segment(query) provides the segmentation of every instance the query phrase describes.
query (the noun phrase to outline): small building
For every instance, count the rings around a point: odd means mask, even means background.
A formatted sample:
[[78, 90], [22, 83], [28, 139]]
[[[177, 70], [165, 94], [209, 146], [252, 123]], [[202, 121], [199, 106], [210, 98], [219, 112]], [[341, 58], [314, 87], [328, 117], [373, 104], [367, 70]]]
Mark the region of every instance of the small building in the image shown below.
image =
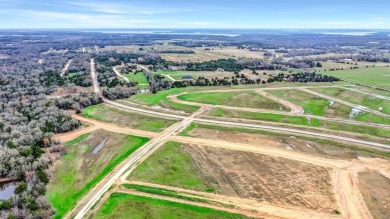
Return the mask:
[[192, 81], [193, 79], [193, 77], [189, 75], [184, 76], [182, 77], [182, 81]]

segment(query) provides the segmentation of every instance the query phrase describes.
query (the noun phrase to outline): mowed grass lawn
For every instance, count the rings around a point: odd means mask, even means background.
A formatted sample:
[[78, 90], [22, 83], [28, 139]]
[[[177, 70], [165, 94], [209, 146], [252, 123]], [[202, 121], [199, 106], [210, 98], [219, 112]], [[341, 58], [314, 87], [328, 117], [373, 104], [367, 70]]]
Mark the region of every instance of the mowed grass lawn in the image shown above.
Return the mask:
[[380, 110], [381, 107], [381, 111], [390, 114], [390, 100], [388, 100], [381, 98], [377, 97], [374, 95], [372, 96], [355, 92], [351, 90], [340, 88], [334, 87], [330, 87], [332, 88], [312, 88], [314, 91], [322, 93], [326, 95], [334, 97], [356, 104], [370, 108], [376, 110]]
[[138, 72], [136, 73], [122, 74], [129, 79], [134, 82], [137, 82], [139, 84], [149, 84], [145, 75], [141, 72]]
[[322, 120], [313, 118], [309, 119], [303, 116], [292, 116], [282, 115], [267, 113], [249, 112], [230, 110], [215, 108], [208, 111], [206, 115], [210, 116], [230, 118], [239, 118], [256, 120], [296, 125], [307, 127], [312, 127], [325, 128], [331, 130], [343, 131], [347, 132], [363, 134], [371, 135], [377, 137], [390, 138], [390, 131], [387, 129], [376, 127], [369, 126], [355, 125], [337, 122]]
[[160, 132], [164, 130], [175, 123], [177, 120], [172, 120], [159, 118], [122, 110], [116, 108], [112, 108], [104, 105], [94, 105], [84, 109], [82, 115], [89, 118], [104, 122], [111, 123], [122, 126], [143, 130], [156, 132]]
[[327, 71], [322, 73], [330, 76], [334, 76], [342, 79], [354, 81], [363, 83], [375, 86], [377, 86], [390, 89], [390, 67], [361, 67], [358, 69], [349, 69], [337, 71]]
[[175, 142], [168, 142], [137, 167], [128, 178], [129, 180], [133, 180], [165, 185], [201, 191], [213, 191], [213, 189], [208, 187], [201, 178], [197, 169], [191, 158], [183, 149], [183, 144]]
[[261, 95], [253, 91], [241, 91], [237, 92], [216, 92], [194, 93], [184, 94], [177, 97], [178, 99], [186, 101], [201, 103], [217, 105], [221, 105], [237, 107], [241, 107], [263, 109], [288, 111], [289, 109], [275, 101]]
[[[149, 139], [141, 137], [125, 135], [102, 130], [98, 130], [89, 134], [85, 134], [74, 140], [66, 143], [67, 149], [67, 153], [63, 158], [56, 162], [53, 168], [53, 178], [51, 178], [47, 188], [47, 196], [56, 211], [54, 218], [62, 218], [67, 212], [73, 208], [79, 199], [83, 196], [101, 180], [105, 176], [115, 168], [115, 167], [148, 141]], [[97, 147], [103, 145], [99, 151]]]
[[184, 218], [189, 219], [196, 219], [200, 218], [205, 219], [236, 219], [247, 218], [247, 217], [237, 214], [215, 210], [213, 209], [174, 202], [146, 197], [120, 193], [113, 193], [93, 217], [95, 219], [125, 219], [129, 218], [136, 219], [142, 219], [146, 218], [151, 219], [180, 219]]

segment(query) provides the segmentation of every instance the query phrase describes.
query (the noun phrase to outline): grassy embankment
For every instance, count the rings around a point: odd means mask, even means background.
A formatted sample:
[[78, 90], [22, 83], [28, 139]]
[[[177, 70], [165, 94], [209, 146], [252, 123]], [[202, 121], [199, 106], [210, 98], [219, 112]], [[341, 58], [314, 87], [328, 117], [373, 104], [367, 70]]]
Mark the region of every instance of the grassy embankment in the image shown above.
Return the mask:
[[175, 219], [184, 218], [193, 219], [197, 218], [214, 219], [226, 219], [231, 218], [238, 219], [247, 217], [237, 214], [201, 207], [164, 200], [119, 193], [113, 193], [107, 201], [106, 201], [93, 218], [97, 219], [102, 218], [113, 218], [118, 219], [123, 218], [123, 219], [131, 217], [135, 219], [139, 218], [162, 219]]
[[175, 123], [175, 120], [164, 119], [145, 115], [132, 112], [125, 111], [103, 105], [96, 105], [85, 108], [83, 111], [83, 116], [94, 119], [100, 121], [128, 127], [147, 131], [160, 132], [164, 130]]
[[371, 135], [377, 137], [390, 138], [390, 133], [388, 129], [386, 129], [370, 126], [356, 125], [337, 122], [329, 121], [318, 119], [313, 118], [309, 119], [303, 116], [291, 116], [275, 114], [268, 113], [246, 112], [242, 111], [228, 110], [219, 108], [215, 108], [208, 111], [206, 115], [211, 116], [217, 117], [234, 118], [238, 118], [254, 120], [264, 121], [294, 125], [306, 127], [310, 127], [323, 128], [331, 130], [342, 131], [354, 133], [364, 134]]
[[390, 114], [390, 100], [387, 100], [373, 96], [363, 94], [349, 90], [341, 88], [333, 87], [329, 88], [313, 88], [314, 91], [343, 100], [356, 104], [370, 108], [370, 109], [379, 110], [379, 108], [382, 108], [382, 112]]
[[[295, 104], [303, 107], [306, 114], [319, 116], [323, 116], [331, 118], [339, 118], [348, 119], [351, 111], [353, 108], [336, 102], [331, 104], [331, 102], [327, 100], [305, 92], [298, 90], [271, 90], [267, 92], [280, 98], [282, 98]], [[359, 113], [354, 119], [358, 121], [375, 123], [386, 124], [390, 124], [390, 120], [387, 118], [375, 115], [376, 114], [369, 113], [363, 112], [365, 113]]]
[[[47, 188], [47, 196], [56, 211], [54, 218], [61, 218], [76, 205], [77, 201], [83, 196], [120, 163], [148, 141], [149, 139], [141, 137], [124, 135], [101, 130], [86, 134], [64, 144], [67, 146], [67, 153], [62, 159], [57, 162], [53, 168], [53, 177], [50, 181]], [[105, 145], [101, 150], [94, 154], [92, 152], [95, 147], [105, 140], [106, 139]]]

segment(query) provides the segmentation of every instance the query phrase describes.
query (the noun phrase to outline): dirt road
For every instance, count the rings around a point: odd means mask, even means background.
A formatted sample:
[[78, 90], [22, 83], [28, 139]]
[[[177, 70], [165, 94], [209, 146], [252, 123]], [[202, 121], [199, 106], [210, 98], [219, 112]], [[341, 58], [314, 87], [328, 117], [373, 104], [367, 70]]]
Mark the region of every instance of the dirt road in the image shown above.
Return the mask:
[[114, 72], [116, 75], [124, 80], [129, 83], [130, 81], [128, 78], [124, 76], [116, 69], [118, 67], [114, 67], [112, 68]]
[[67, 62], [62, 69], [61, 72], [60, 76], [63, 77], [63, 76], [66, 72], [68, 69], [70, 65], [73, 60], [71, 59], [67, 61]]

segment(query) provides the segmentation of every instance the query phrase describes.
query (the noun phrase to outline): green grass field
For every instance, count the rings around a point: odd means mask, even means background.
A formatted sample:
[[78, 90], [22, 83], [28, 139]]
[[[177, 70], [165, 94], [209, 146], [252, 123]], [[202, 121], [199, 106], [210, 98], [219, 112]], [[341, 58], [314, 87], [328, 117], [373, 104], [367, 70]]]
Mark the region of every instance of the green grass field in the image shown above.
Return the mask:
[[239, 118], [256, 120], [274, 122], [279, 123], [283, 123], [293, 125], [297, 125], [306, 127], [310, 127], [325, 128], [331, 130], [343, 131], [348, 132], [354, 133], [365, 134], [377, 137], [390, 138], [390, 134], [389, 130], [370, 126], [354, 125], [342, 123], [323, 120], [313, 118], [309, 120], [308, 118], [300, 116], [292, 116], [273, 114], [267, 113], [247, 112], [241, 111], [227, 110], [218, 108], [214, 108], [207, 112], [207, 115], [210, 116], [230, 118]]
[[359, 93], [349, 90], [341, 88], [332, 87], [330, 88], [313, 88], [314, 91], [319, 92], [326, 95], [334, 97], [356, 104], [380, 111], [379, 110], [381, 107], [383, 112], [390, 114], [390, 100], [387, 100], [373, 96], [363, 94]]
[[139, 84], [149, 84], [146, 77], [142, 72], [137, 72], [139, 73], [134, 74], [136, 73], [123, 74], [123, 76], [127, 77], [129, 79], [134, 82], [137, 82]]
[[288, 111], [288, 109], [282, 105], [275, 101], [268, 98], [262, 96], [253, 91], [241, 91], [237, 92], [215, 92], [197, 93], [193, 93], [185, 94], [178, 96], [178, 99], [186, 101], [202, 103], [217, 105], [223, 105], [237, 107], [242, 107], [263, 109], [278, 110]]
[[199, 108], [199, 107], [188, 105], [177, 103], [174, 102], [167, 98], [167, 96], [180, 93], [187, 89], [178, 88], [174, 88], [169, 90], [160, 91], [155, 94], [149, 93], [145, 93], [134, 95], [130, 98], [129, 97], [129, 101], [150, 106], [159, 106], [167, 108], [172, 109], [178, 110], [190, 113], [196, 112]]
[[[141, 137], [124, 135], [100, 130], [79, 137], [72, 141], [65, 143], [67, 147], [67, 154], [60, 160], [56, 163], [53, 169], [53, 176], [48, 185], [46, 195], [57, 212], [54, 218], [62, 218], [69, 210], [73, 208], [79, 199], [84, 195], [104, 177], [110, 172], [121, 162], [136, 150], [146, 143], [149, 139]], [[100, 151], [94, 154], [92, 152], [95, 147], [106, 139], [105, 144]]]
[[338, 71], [330, 71], [322, 72], [322, 73], [330, 76], [334, 76], [342, 79], [354, 81], [371, 85], [390, 89], [390, 68], [388, 67], [371, 67], [367, 68], [365, 67], [361, 67], [358, 69], [349, 69]]
[[305, 114], [330, 117], [348, 118], [348, 116], [351, 110], [351, 107], [337, 103], [332, 103], [327, 100], [305, 92], [298, 90], [269, 90], [267, 92], [273, 95], [291, 102], [295, 104], [303, 107]]
[[175, 142], [167, 142], [164, 146], [154, 153], [146, 160], [139, 165], [131, 174], [128, 179], [153, 183], [158, 184], [203, 191], [212, 191], [212, 188], [210, 188], [206, 185], [198, 174], [198, 171], [196, 167], [193, 163], [189, 155], [182, 150], [182, 144]]
[[210, 79], [218, 77], [219, 78], [228, 77], [230, 78], [235, 75], [231, 72], [221, 72], [203, 71], [158, 71], [157, 73], [164, 75], [169, 75], [176, 80], [181, 80], [183, 76], [191, 76], [195, 79], [197, 79], [200, 77], [204, 77]]
[[234, 214], [203, 207], [195, 206], [168, 201], [157, 199], [120, 193], [113, 193], [105, 203], [101, 207], [93, 218], [96, 219], [125, 219], [129, 218], [136, 219], [142, 219], [146, 218], [151, 219], [180, 219], [184, 218], [189, 219], [196, 219], [200, 218], [205, 219], [227, 219], [231, 218], [238, 219], [247, 217], [238, 214]]
[[95, 105], [85, 108], [83, 111], [83, 116], [94, 119], [99, 121], [106, 122], [137, 129], [156, 132], [160, 132], [164, 130], [175, 123], [177, 121], [173, 120], [163, 119], [156, 117], [149, 116], [132, 112], [123, 111], [118, 109], [109, 107], [104, 105]]

